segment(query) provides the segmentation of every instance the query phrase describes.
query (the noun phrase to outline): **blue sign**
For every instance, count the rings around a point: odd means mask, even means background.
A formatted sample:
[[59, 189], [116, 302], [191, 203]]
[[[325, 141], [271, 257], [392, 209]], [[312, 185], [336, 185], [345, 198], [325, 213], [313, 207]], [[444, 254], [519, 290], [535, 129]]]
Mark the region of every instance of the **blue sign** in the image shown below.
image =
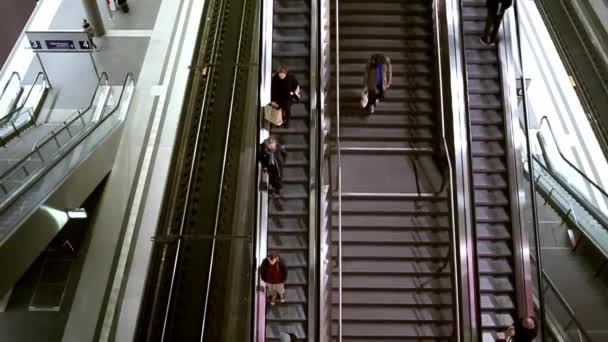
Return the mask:
[[90, 53], [95, 50], [92, 41], [85, 31], [81, 30], [61, 31], [56, 31], [51, 30], [47, 31], [26, 31], [27, 38], [33, 51], [36, 53], [49, 52], [57, 52], [74, 53], [81, 52]]
[[75, 49], [74, 41], [70, 40], [45, 40], [45, 43], [47, 47], [47, 49], [52, 50], [71, 50]]
[[90, 41], [87, 40], [83, 41], [84, 40], [80, 40], [78, 41], [80, 49], [84, 50], [91, 49], [92, 49], [92, 47]]
[[30, 45], [32, 49], [42, 49], [42, 45], [41, 45], [40, 41], [36, 40], [30, 40]]

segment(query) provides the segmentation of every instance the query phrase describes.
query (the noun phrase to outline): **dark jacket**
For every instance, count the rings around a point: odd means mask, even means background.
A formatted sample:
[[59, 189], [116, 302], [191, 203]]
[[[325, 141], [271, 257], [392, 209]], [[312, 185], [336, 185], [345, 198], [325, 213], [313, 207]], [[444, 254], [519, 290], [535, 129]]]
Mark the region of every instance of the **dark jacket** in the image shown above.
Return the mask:
[[291, 92], [295, 92], [299, 85], [298, 81], [291, 73], [287, 73], [286, 77], [283, 79], [280, 78], [278, 73], [275, 73], [272, 78], [271, 85], [271, 102], [276, 102], [280, 108], [285, 109], [290, 105], [291, 99]]
[[[286, 281], [288, 274], [288, 270], [286, 265], [281, 258], [277, 261], [278, 262], [281, 275], [281, 283], [283, 283]], [[267, 279], [265, 279], [265, 275], [268, 270], [271, 266], [270, 262], [269, 262], [268, 258], [265, 258], [260, 267], [260, 272], [262, 280], [266, 281], [267, 283]]]
[[392, 83], [392, 67], [391, 63], [390, 58], [384, 55], [380, 54], [373, 54], [366, 66], [364, 76], [364, 83], [368, 89], [374, 90], [378, 84], [376, 67], [380, 64], [382, 67], [382, 78], [383, 90], [388, 89]]
[[[537, 332], [538, 334], [537, 328], [531, 330], [524, 327], [522, 323], [523, 323], [521, 319], [513, 325], [515, 329], [515, 334], [510, 341], [515, 342], [532, 342], [537, 336]], [[538, 326], [536, 322], [535, 327], [537, 327]]]
[[95, 32], [93, 27], [88, 21], [87, 23], [83, 23], [82, 27], [83, 29], [86, 33], [89, 39], [91, 39], [95, 36]]
[[286, 156], [286, 151], [283, 145], [277, 144], [277, 149], [273, 152], [267, 151], [264, 143], [260, 143], [258, 151], [258, 161], [260, 161], [263, 167], [267, 169], [268, 173], [274, 176], [281, 177], [283, 163]]
[[513, 0], [487, 0], [487, 8], [495, 13], [498, 11], [500, 5], [501, 12], [503, 12], [507, 9], [512, 6], [513, 2]]

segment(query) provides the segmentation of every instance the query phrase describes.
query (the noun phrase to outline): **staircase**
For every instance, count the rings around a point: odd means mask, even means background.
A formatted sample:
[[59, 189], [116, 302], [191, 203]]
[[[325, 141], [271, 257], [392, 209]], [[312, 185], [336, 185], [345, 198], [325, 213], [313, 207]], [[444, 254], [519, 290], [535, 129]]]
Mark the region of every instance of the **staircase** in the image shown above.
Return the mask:
[[[409, 340], [444, 341], [452, 336], [451, 268], [443, 266], [450, 251], [449, 210], [446, 195], [441, 189], [442, 175], [432, 158], [434, 149], [436, 88], [435, 82], [432, 1], [418, 0], [403, 1], [389, 0], [376, 1], [342, 0], [339, 5], [340, 93], [340, 144], [342, 171], [342, 335], [344, 342], [372, 341], [376, 342]], [[364, 66], [373, 53], [384, 53], [391, 59], [393, 68], [393, 83], [373, 115], [367, 115], [360, 105]], [[332, 340], [337, 342], [339, 319], [338, 226], [338, 193], [336, 177], [336, 131], [334, 118], [333, 136], [332, 237]], [[335, 26], [332, 26], [332, 44], [335, 44]], [[332, 78], [336, 81], [336, 68], [333, 64]]]
[[475, 228], [477, 244], [477, 258], [476, 263], [479, 289], [477, 301], [481, 307], [481, 327], [484, 341], [494, 341], [496, 332], [501, 331], [513, 323], [517, 312], [515, 305], [514, 260], [512, 245], [512, 217], [509, 189], [508, 163], [505, 116], [503, 107], [501, 78], [497, 47], [484, 47], [479, 40], [484, 28], [487, 11], [484, 0], [462, 0], [465, 58], [467, 75], [471, 149], [471, 153]]
[[301, 91], [301, 102], [292, 106], [287, 128], [272, 127], [270, 134], [278, 138], [280, 142], [285, 145], [287, 152], [283, 173], [283, 197], [279, 199], [269, 199], [269, 214], [268, 251], [277, 253], [287, 264], [289, 271], [286, 287], [286, 303], [278, 303], [273, 307], [267, 304], [266, 323], [266, 341], [279, 341], [280, 333], [293, 333], [300, 339], [306, 340], [308, 327], [308, 270], [309, 250], [308, 246], [309, 234], [309, 131], [310, 109], [308, 92], [309, 88], [310, 24], [310, 6], [307, 0], [275, 0], [273, 12], [273, 67], [275, 71], [283, 64], [288, 66], [289, 72], [294, 74], [300, 83]]

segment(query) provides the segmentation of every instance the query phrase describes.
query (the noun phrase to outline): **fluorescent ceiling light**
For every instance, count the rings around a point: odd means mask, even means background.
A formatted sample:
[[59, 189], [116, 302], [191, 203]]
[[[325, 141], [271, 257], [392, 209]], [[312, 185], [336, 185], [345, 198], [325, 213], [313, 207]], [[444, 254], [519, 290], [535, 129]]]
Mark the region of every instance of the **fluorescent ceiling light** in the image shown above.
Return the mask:
[[68, 209], [67, 214], [70, 219], [85, 219], [88, 217], [87, 214], [86, 210], [83, 208], [74, 208], [76, 209], [69, 210]]

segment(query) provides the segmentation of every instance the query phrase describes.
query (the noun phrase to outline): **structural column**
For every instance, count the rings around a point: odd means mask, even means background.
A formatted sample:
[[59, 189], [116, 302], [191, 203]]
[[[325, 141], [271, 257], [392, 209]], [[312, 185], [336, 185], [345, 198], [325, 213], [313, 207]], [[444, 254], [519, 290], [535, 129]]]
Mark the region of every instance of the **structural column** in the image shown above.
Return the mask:
[[86, 18], [94, 28], [96, 36], [100, 37], [105, 35], [105, 29], [99, 8], [96, 0], [81, 0], [84, 8]]

